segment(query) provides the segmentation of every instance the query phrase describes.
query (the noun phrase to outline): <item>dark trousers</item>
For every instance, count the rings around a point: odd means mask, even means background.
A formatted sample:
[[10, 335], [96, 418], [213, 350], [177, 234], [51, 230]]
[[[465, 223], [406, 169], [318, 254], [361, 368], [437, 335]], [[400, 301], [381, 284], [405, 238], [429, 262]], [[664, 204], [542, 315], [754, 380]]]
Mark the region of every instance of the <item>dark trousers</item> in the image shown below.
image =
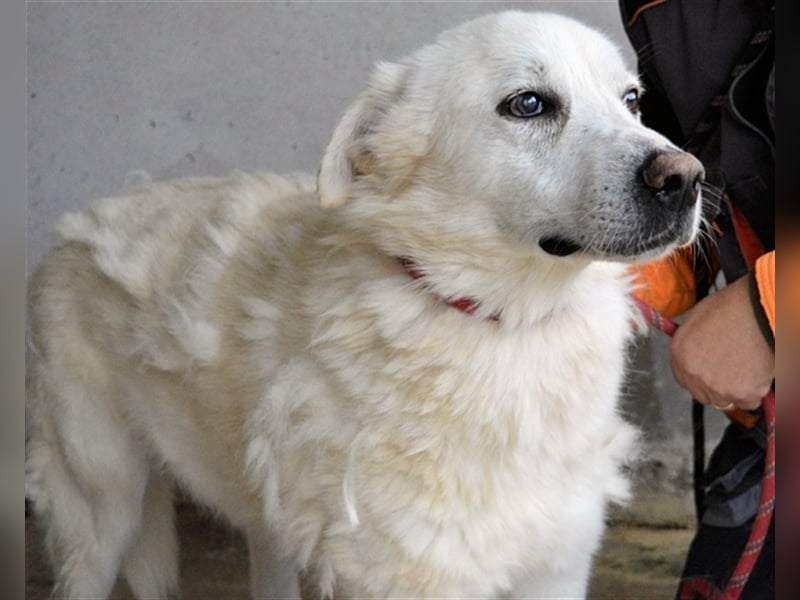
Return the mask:
[[[765, 437], [763, 428], [745, 430], [732, 423], [726, 430], [719, 444], [714, 451], [705, 474], [705, 499], [697, 533], [690, 546], [681, 578], [700, 576], [709, 581], [720, 591], [724, 588], [738, 561], [747, 542], [758, 503], [760, 484], [764, 469], [764, 451]], [[775, 522], [774, 515], [761, 553], [742, 593], [741, 600], [772, 600], [775, 596]]]

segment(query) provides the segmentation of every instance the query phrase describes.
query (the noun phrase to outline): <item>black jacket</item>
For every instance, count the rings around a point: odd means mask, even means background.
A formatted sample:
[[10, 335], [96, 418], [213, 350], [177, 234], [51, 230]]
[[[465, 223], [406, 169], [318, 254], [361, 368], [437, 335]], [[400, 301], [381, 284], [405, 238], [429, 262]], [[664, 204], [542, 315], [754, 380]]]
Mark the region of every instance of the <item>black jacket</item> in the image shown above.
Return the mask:
[[[761, 0], [621, 0], [620, 7], [627, 34], [638, 56], [641, 74], [647, 90], [641, 104], [644, 123], [664, 134], [675, 143], [698, 155], [706, 167], [708, 181], [721, 190], [744, 215], [766, 251], [774, 248], [774, 200], [775, 186], [774, 163], [774, 35], [764, 33], [752, 39], [757, 32], [771, 32], [773, 26], [774, 2]], [[726, 204], [721, 201], [716, 219], [718, 228], [730, 234], [720, 239], [720, 259], [727, 278], [732, 281], [747, 270], [736, 246]]]

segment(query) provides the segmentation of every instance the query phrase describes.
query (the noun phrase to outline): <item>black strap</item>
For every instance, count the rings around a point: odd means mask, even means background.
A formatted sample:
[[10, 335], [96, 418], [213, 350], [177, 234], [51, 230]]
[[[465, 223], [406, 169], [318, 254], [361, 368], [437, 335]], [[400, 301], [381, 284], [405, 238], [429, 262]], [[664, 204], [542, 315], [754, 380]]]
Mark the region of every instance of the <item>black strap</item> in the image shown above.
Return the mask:
[[693, 450], [693, 483], [695, 512], [698, 529], [701, 523], [704, 511], [706, 478], [705, 475], [705, 450], [704, 415], [704, 405], [693, 399], [692, 406]]
[[773, 351], [775, 351], [775, 338], [766, 313], [761, 303], [761, 299], [755, 268], [747, 274], [748, 282], [748, 288], [750, 300], [758, 326], [765, 340]]

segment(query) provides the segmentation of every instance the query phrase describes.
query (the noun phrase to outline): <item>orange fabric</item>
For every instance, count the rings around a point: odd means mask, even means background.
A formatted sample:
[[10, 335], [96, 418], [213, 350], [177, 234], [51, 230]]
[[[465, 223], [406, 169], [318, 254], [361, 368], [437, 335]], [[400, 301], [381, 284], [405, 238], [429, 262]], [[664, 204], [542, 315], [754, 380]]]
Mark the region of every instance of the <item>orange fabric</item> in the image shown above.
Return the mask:
[[632, 267], [632, 273], [634, 277], [634, 295], [666, 317], [672, 318], [685, 312], [696, 303], [696, 288], [693, 270], [694, 254], [692, 247], [685, 247], [677, 250], [672, 254], [662, 259]]
[[759, 290], [760, 301], [768, 320], [773, 333], [775, 332], [775, 251], [771, 251], [758, 258], [755, 263], [755, 275]]
[[739, 209], [735, 207], [732, 203], [728, 202], [729, 209], [730, 209], [735, 233], [738, 244], [746, 263], [749, 268], [753, 268], [758, 258], [763, 255], [766, 251], [747, 220]]

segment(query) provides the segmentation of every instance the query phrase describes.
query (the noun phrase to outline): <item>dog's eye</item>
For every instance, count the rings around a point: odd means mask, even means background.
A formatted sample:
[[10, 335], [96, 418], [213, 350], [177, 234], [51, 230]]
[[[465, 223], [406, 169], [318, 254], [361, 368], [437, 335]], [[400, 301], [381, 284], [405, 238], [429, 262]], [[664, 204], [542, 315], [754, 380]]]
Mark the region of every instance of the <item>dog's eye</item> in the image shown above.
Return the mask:
[[530, 118], [538, 116], [544, 113], [547, 109], [547, 105], [541, 97], [533, 92], [524, 92], [516, 95], [509, 99], [506, 104], [508, 113], [519, 118]]
[[634, 88], [626, 92], [623, 97], [623, 100], [630, 111], [634, 114], [638, 114], [640, 107], [640, 95], [639, 90]]

